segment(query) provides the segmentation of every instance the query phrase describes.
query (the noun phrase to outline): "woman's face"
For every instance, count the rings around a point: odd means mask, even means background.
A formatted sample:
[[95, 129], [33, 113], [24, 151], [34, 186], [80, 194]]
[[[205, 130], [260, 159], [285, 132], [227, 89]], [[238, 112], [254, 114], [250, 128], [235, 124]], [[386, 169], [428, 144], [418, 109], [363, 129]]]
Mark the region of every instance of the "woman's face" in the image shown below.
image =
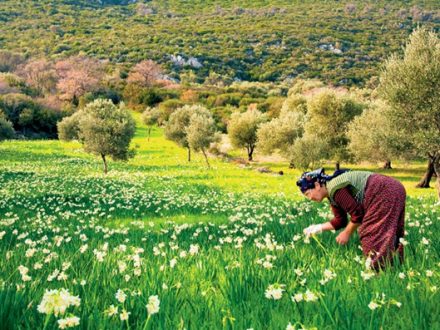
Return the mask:
[[318, 182], [315, 182], [315, 188], [306, 190], [304, 193], [305, 197], [309, 199], [316, 202], [320, 202], [325, 198], [329, 195], [328, 194], [326, 186], [324, 185], [321, 186]]

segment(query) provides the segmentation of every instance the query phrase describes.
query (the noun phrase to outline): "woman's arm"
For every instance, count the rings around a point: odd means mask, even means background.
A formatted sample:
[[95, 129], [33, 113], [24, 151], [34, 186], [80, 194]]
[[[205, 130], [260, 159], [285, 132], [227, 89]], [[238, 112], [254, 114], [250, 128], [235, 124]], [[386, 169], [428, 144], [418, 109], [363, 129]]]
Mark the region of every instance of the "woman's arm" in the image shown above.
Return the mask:
[[351, 236], [357, 229], [360, 225], [359, 223], [355, 223], [350, 221], [346, 227], [336, 238], [336, 240], [339, 244], [344, 245], [348, 242]]
[[331, 222], [325, 222], [327, 223], [323, 223], [321, 224], [322, 228], [322, 231], [330, 231], [335, 230], [335, 229], [332, 224]]

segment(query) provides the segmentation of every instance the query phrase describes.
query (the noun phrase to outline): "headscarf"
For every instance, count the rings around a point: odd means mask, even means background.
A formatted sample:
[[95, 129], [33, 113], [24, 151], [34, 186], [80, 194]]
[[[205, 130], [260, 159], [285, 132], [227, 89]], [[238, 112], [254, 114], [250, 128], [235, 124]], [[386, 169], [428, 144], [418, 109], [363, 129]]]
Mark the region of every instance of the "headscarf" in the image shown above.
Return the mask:
[[322, 167], [313, 171], [303, 173], [300, 178], [296, 183], [296, 184], [300, 189], [303, 194], [309, 189], [315, 188], [315, 182], [318, 182], [319, 184], [323, 184], [337, 176], [345, 172], [350, 171], [347, 169], [343, 169], [337, 170], [330, 176], [325, 174], [325, 171]]

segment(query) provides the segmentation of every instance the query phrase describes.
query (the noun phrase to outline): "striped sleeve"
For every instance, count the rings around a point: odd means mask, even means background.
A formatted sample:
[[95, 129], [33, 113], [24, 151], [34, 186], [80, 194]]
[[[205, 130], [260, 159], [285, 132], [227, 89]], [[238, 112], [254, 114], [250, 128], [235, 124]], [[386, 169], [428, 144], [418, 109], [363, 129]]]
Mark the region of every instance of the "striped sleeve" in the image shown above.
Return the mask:
[[364, 210], [361, 204], [357, 203], [357, 202], [351, 194], [349, 188], [342, 188], [336, 192], [334, 196], [334, 200], [341, 209], [350, 215], [351, 219], [351, 222], [356, 223], [361, 223], [364, 216]]
[[347, 214], [340, 206], [331, 204], [331, 207], [334, 217], [330, 222], [332, 226], [333, 226], [335, 230], [338, 230], [346, 226], [348, 221], [347, 216]]

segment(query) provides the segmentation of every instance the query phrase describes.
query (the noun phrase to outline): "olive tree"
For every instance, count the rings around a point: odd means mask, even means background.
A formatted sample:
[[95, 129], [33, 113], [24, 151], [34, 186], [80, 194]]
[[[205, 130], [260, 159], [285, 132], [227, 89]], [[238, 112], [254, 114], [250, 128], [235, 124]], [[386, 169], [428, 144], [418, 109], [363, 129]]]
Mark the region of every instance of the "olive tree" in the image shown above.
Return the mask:
[[10, 139], [14, 137], [15, 133], [12, 123], [3, 117], [0, 112], [0, 141]]
[[329, 89], [325, 89], [320, 92], [309, 99], [307, 107], [308, 121], [304, 131], [310, 135], [314, 135], [318, 140], [327, 145], [327, 158], [336, 161], [336, 169], [339, 169], [340, 163], [342, 161], [350, 159], [350, 154], [347, 147], [348, 143], [348, 139], [346, 132], [348, 123], [352, 121], [354, 117], [361, 114], [364, 106], [347, 95], [339, 95], [334, 91]]
[[385, 63], [380, 78], [378, 90], [379, 94], [391, 107], [391, 118], [395, 129], [403, 133], [412, 141], [411, 148], [400, 148], [406, 156], [416, 154], [420, 157], [428, 157], [428, 167], [423, 177], [417, 185], [419, 187], [428, 187], [435, 170], [435, 163], [440, 161], [440, 40], [438, 34], [423, 28], [418, 28], [411, 35], [404, 49], [403, 56], [393, 54]]
[[85, 151], [97, 155], [101, 156], [104, 168], [104, 173], [108, 173], [107, 156], [109, 156], [114, 160], [126, 160], [134, 155], [133, 151], [128, 148], [135, 132], [135, 122], [130, 113], [122, 103], [118, 106], [114, 105], [111, 100], [97, 99], [86, 106], [71, 116], [64, 119], [58, 124], [59, 138], [67, 140], [77, 139], [83, 146]]
[[385, 161], [383, 168], [387, 169], [391, 169], [391, 157], [398, 157], [401, 150], [409, 147], [411, 143], [404, 134], [400, 134], [400, 132], [395, 130], [389, 116], [389, 106], [384, 102], [380, 100], [376, 100], [370, 104], [362, 113], [361, 115], [355, 118], [347, 125], [347, 136], [350, 141], [347, 147], [357, 160], [376, 162]]
[[187, 136], [187, 128], [189, 127], [191, 118], [194, 114], [199, 113], [209, 113], [207, 109], [202, 106], [198, 105], [186, 105], [180, 108], [179, 108], [172, 113], [169, 118], [165, 125], [165, 134], [166, 138], [176, 143], [182, 147], [187, 148], [188, 152], [188, 161], [191, 161], [191, 147], [189, 144]]
[[327, 150], [329, 147], [328, 142], [317, 137], [316, 135], [305, 132], [303, 136], [295, 140], [293, 144], [287, 148], [285, 152], [286, 156], [291, 160], [291, 164], [300, 169], [305, 170], [315, 168], [321, 165], [323, 161], [327, 158], [328, 153]]
[[156, 108], [147, 107], [145, 111], [142, 114], [142, 118], [141, 116], [142, 122], [147, 126], [148, 142], [150, 137], [151, 133], [151, 130], [154, 125], [158, 123], [158, 120], [160, 116], [160, 111]]
[[272, 154], [275, 152], [279, 152], [284, 157], [290, 161], [291, 168], [295, 165], [295, 160], [291, 157], [292, 155], [291, 148], [297, 139], [301, 138], [304, 132], [304, 127], [307, 116], [301, 111], [294, 111], [290, 109], [283, 108], [279, 117], [272, 119], [270, 122], [262, 123], [257, 132], [257, 148], [264, 154]]
[[220, 137], [216, 132], [216, 126], [214, 120], [212, 116], [209, 112], [197, 112], [191, 116], [189, 125], [186, 129], [188, 143], [189, 147], [195, 151], [201, 151], [205, 158], [208, 167], [210, 167], [206, 151], [209, 147], [211, 143], [219, 141]]
[[250, 109], [243, 113], [237, 112], [232, 114], [227, 127], [228, 135], [233, 146], [239, 148], [246, 148], [249, 162], [253, 160], [253, 153], [256, 146], [257, 140], [257, 131], [259, 127], [262, 123], [266, 121], [266, 116], [259, 111], [254, 109]]

